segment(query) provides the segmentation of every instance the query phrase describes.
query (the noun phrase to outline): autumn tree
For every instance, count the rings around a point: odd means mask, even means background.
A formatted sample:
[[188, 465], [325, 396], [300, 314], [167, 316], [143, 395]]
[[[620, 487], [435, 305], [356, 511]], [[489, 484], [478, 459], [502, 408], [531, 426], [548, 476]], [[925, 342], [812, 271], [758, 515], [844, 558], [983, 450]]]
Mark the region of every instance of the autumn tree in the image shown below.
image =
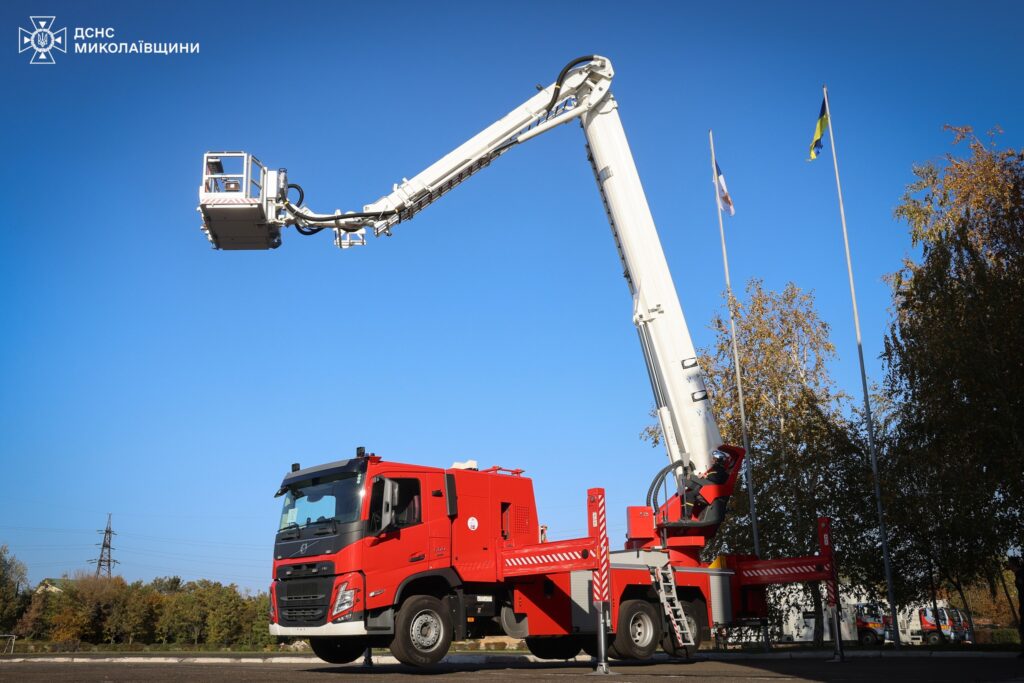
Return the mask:
[[898, 410], [888, 474], [907, 484], [888, 491], [888, 508], [893, 516], [894, 558], [904, 577], [915, 579], [918, 592], [934, 592], [934, 584], [949, 584], [966, 603], [965, 586], [997, 573], [1007, 549], [1019, 544], [1024, 532], [1024, 354], [1019, 341], [1024, 337], [1024, 150], [1001, 150], [976, 138], [968, 128], [956, 128], [955, 143], [967, 142], [969, 156], [946, 155], [941, 162], [915, 166], [916, 182], [909, 186], [895, 214], [908, 224], [918, 259], [908, 258], [891, 277], [894, 317], [885, 343], [886, 388]]
[[13, 632], [19, 637], [46, 640], [51, 639], [53, 626], [57, 612], [63, 607], [63, 595], [57, 591], [49, 590], [44, 587], [38, 587], [32, 594], [28, 606], [17, 622]]
[[[860, 568], [867, 551], [877, 539], [863, 529], [874, 525], [870, 467], [864, 450], [859, 447], [844, 395], [836, 387], [827, 368], [835, 353], [827, 325], [816, 312], [813, 295], [790, 283], [780, 292], [766, 290], [759, 279], [748, 282], [745, 300], [732, 300], [742, 372], [750, 446], [748, 457], [757, 494], [761, 552], [766, 557], [805, 555], [817, 551], [816, 519], [822, 515], [835, 519], [833, 537], [840, 565], [858, 583], [872, 583], [873, 574]], [[711, 324], [717, 334], [714, 346], [701, 355], [723, 439], [730, 443], [743, 443], [729, 329], [722, 313]], [[747, 491], [737, 489], [730, 504], [730, 514], [706, 549], [707, 560], [722, 552], [752, 553], [753, 547]], [[822, 641], [822, 597], [818, 583], [807, 585], [817, 619], [815, 640]], [[794, 598], [792, 591], [782, 591], [783, 597]], [[647, 436], [657, 434], [652, 427]]]

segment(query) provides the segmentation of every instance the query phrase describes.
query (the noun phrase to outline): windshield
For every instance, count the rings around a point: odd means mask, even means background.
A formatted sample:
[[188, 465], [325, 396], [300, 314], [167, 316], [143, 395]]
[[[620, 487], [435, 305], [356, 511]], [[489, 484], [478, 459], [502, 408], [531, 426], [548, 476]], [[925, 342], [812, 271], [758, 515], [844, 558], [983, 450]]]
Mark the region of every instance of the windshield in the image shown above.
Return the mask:
[[292, 526], [301, 526], [334, 520], [339, 523], [347, 523], [359, 520], [363, 495], [363, 473], [352, 473], [330, 478], [326, 480], [319, 479], [299, 482], [289, 487], [285, 494], [279, 530]]
[[879, 606], [870, 604], [868, 605], [862, 605], [859, 609], [860, 615], [867, 620], [874, 621], [881, 621], [881, 610]]

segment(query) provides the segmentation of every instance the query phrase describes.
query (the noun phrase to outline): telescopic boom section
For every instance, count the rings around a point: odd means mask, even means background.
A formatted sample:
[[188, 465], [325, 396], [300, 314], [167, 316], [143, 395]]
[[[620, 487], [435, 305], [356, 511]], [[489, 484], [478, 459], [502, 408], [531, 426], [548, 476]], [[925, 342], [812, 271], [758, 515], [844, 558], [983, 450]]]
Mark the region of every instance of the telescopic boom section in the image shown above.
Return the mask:
[[[363, 244], [366, 227], [377, 235], [390, 234], [393, 226], [411, 217], [513, 147], [563, 123], [579, 119], [586, 135], [589, 153], [633, 299], [633, 315], [650, 376], [673, 476], [703, 475], [719, 462], [721, 440], [684, 316], [610, 88], [614, 73], [609, 59], [590, 55], [570, 62], [552, 85], [545, 89], [417, 175], [394, 186], [392, 192], [355, 213], [316, 214], [302, 206], [302, 188], [288, 184], [286, 170], [269, 171], [246, 153], [207, 153], [199, 209], [204, 219], [203, 229], [216, 248], [233, 249], [274, 248], [280, 243], [279, 228], [291, 225], [307, 236], [326, 228], [334, 229], [336, 244], [342, 248]], [[242, 155], [238, 184], [224, 168], [224, 160], [235, 155]]]
[[624, 268], [624, 274], [633, 297], [633, 317], [647, 364], [664, 439], [671, 463], [691, 464], [693, 472], [704, 473], [713, 465], [713, 455], [722, 442], [688, 328], [620, 118], [615, 98], [609, 92], [599, 104], [585, 114], [582, 121], [589, 148], [589, 154]]

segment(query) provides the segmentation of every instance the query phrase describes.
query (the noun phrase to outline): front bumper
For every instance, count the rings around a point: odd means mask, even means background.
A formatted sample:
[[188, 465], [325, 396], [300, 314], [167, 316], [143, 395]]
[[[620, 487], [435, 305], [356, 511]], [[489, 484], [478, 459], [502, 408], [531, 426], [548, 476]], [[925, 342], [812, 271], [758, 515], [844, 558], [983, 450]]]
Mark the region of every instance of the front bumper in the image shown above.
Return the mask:
[[362, 620], [339, 623], [329, 623], [317, 626], [282, 626], [276, 623], [269, 624], [270, 635], [287, 637], [348, 636], [362, 636], [368, 634]]

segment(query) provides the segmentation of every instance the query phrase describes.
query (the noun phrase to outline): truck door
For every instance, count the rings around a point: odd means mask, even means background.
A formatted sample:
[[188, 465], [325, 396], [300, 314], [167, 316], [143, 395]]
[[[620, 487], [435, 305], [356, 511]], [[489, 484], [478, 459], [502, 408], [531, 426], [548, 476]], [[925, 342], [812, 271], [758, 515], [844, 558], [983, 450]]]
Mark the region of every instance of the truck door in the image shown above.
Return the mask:
[[377, 476], [373, 481], [371, 489], [369, 532], [364, 559], [366, 582], [367, 608], [372, 609], [393, 604], [397, 588], [406, 577], [427, 570], [430, 563], [428, 559], [432, 553], [424, 502], [430, 491], [424, 474], [395, 472]]

